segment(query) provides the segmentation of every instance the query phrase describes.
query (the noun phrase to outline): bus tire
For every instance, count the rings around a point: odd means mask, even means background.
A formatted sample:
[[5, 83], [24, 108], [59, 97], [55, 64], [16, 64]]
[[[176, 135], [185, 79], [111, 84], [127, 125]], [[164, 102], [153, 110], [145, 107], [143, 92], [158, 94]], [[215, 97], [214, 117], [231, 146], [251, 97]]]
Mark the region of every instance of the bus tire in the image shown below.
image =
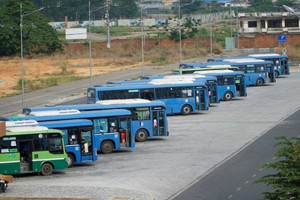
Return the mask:
[[148, 134], [146, 130], [144, 129], [140, 129], [136, 132], [135, 136], [135, 140], [138, 142], [145, 142], [147, 140], [148, 136]]
[[230, 101], [231, 100], [233, 96], [231, 92], [227, 91], [226, 91], [223, 98], [225, 102], [226, 101]]
[[66, 160], [68, 165], [68, 169], [69, 168], [73, 167], [75, 160], [74, 156], [70, 153], [67, 153], [68, 156]]
[[278, 78], [279, 76], [279, 72], [277, 71], [275, 71], [275, 78]]
[[5, 184], [4, 182], [0, 182], [0, 188], [2, 192], [5, 192], [6, 189]]
[[108, 154], [113, 152], [114, 146], [112, 142], [108, 140], [104, 141], [103, 141], [100, 148], [102, 153], [104, 154]]
[[192, 110], [192, 109], [190, 105], [184, 105], [181, 110], [181, 114], [183, 115], [187, 115], [191, 114]]
[[256, 80], [256, 85], [258, 86], [262, 86], [264, 83], [263, 79], [259, 78]]
[[44, 163], [41, 167], [41, 173], [43, 176], [47, 176], [52, 175], [53, 171], [53, 166], [49, 163]]

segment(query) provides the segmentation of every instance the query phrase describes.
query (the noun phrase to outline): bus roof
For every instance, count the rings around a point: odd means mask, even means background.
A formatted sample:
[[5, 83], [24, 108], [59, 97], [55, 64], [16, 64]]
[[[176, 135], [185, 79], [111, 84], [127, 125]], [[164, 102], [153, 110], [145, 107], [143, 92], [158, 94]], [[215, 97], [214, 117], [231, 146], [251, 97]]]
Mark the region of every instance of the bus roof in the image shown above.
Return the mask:
[[255, 57], [266, 56], [278, 56], [281, 54], [273, 53], [268, 53], [266, 54], [251, 54], [247, 55], [250, 56], [251, 58], [251, 56]]
[[122, 109], [112, 109], [110, 110], [92, 111], [79, 113], [75, 114], [67, 115], [62, 115], [42, 116], [34, 116], [28, 115], [22, 116], [2, 117], [1, 116], [0, 120], [5, 121], [12, 121], [21, 120], [32, 119], [38, 121], [38, 122], [43, 121], [53, 121], [58, 120], [77, 119], [85, 119], [101, 117], [118, 116], [130, 116], [131, 114], [132, 113], [128, 110]]
[[260, 60], [261, 59], [250, 60], [240, 59], [242, 60], [235, 59], [233, 59], [229, 61], [225, 61], [223, 62], [227, 62], [231, 64], [233, 63], [236, 64], [273, 64], [273, 62], [272, 61]]
[[199, 75], [204, 74], [209, 74], [224, 73], [233, 73], [236, 71], [230, 70], [209, 70], [205, 71], [197, 71], [193, 73], [196, 74], [201, 74]]
[[149, 81], [149, 84], [158, 85], [163, 85], [178, 84], [185, 84], [194, 83], [194, 79], [151, 79], [153, 80]]
[[239, 70], [238, 67], [231, 66], [230, 63], [231, 62], [224, 62], [224, 64], [222, 64], [219, 66], [217, 68], [215, 64], [214, 66], [216, 67], [211, 67], [200, 68], [196, 68], [180, 69], [174, 69], [173, 72], [186, 71], [191, 71], [189, 72], [196, 71], [200, 71], [215, 70], [219, 70], [226, 69], [238, 71]]
[[254, 58], [227, 58], [223, 60], [224, 62], [228, 61], [229, 62], [233, 61], [234, 62], [244, 62], [259, 61], [265, 61], [263, 60], [262, 60]]
[[39, 111], [31, 112], [30, 115], [35, 116], [48, 116], [63, 115], [67, 115], [76, 114], [80, 113], [80, 111], [75, 109], [65, 109], [63, 110], [51, 110]]
[[44, 126], [18, 126], [14, 127], [7, 127], [6, 130], [8, 132], [22, 132], [37, 131], [41, 131], [48, 130], [48, 128]]
[[68, 109], [76, 109], [80, 111], [90, 111], [94, 110], [113, 109], [124, 109], [134, 107], [138, 107], [157, 106], [161, 106], [165, 107], [165, 103], [162, 101], [157, 101], [159, 100], [152, 101], [144, 99], [116, 99], [114, 100], [105, 100], [97, 101], [96, 104], [86, 104], [66, 105], [53, 106], [39, 107], [27, 107], [23, 108], [23, 114], [28, 115], [30, 115], [32, 111], [33, 112], [44, 111], [48, 111], [52, 110], [54, 111]]
[[209, 71], [197, 71], [193, 73], [196, 74], [205, 74], [213, 76], [222, 75], [244, 75], [244, 73], [240, 71], [226, 70], [211, 70]]
[[6, 122], [6, 127], [12, 127], [23, 126], [21, 127], [26, 126], [34, 126], [38, 125], [38, 122], [35, 120], [18, 120], [16, 121], [6, 121], [5, 124]]
[[[15, 129], [10, 129], [13, 131], [8, 131], [7, 129], [5, 137], [6, 136], [12, 136], [28, 134], [36, 134], [53, 133], [60, 133], [58, 134], [63, 135], [61, 131], [56, 129], [48, 129], [47, 127], [43, 127], [44, 130], [36, 130], [30, 129], [29, 127], [25, 129], [24, 128], [21, 130], [17, 132], [18, 129], [14, 128]], [[22, 127], [17, 127], [20, 128]]]
[[284, 54], [280, 55], [282, 54], [271, 53], [267, 54], [251, 54], [247, 56], [252, 57], [267, 58], [276, 58], [283, 57], [287, 58], [288, 56]]
[[[175, 83], [172, 81], [165, 81], [157, 82], [153, 81], [151, 85], [150, 82], [148, 82], [140, 84], [133, 84], [135, 85], [128, 84], [112, 85], [108, 85], [101, 87], [90, 87], [87, 89], [91, 89], [91, 88], [104, 91], [119, 90], [131, 90], [144, 89], [157, 88], [174, 87], [178, 87], [183, 86], [181, 87], [190, 86], [202, 86], [206, 87], [206, 85], [204, 82], [196, 81], [191, 81], [183, 83], [184, 82], [179, 82]], [[152, 81], [155, 80], [154, 78]]]
[[166, 79], [170, 80], [171, 79], [192, 79], [196, 81], [198, 80], [200, 81], [204, 81], [200, 79], [211, 80], [215, 80], [216, 78], [212, 76], [210, 77], [199, 74], [185, 74], [181, 75], [177, 74], [167, 74], [169, 75], [159, 76], [147, 76], [148, 80], [159, 79]]
[[48, 128], [54, 128], [52, 129], [59, 128], [78, 127], [89, 126], [93, 126], [93, 124], [91, 120], [83, 119], [77, 119], [73, 120], [59, 120], [55, 121], [39, 122], [39, 125], [44, 126]]

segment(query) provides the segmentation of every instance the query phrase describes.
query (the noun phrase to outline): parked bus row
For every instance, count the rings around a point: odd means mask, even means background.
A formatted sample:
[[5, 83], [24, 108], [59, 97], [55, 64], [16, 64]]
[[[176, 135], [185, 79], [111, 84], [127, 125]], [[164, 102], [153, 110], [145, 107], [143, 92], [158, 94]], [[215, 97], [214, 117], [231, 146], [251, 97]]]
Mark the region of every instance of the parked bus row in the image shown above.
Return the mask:
[[[15, 147], [12, 154], [7, 146], [3, 144], [8, 134], [4, 137], [0, 137], [0, 144], [1, 156], [11, 157], [15, 157], [15, 160], [0, 160], [0, 173], [5, 174], [13, 174], [33, 172], [40, 172], [45, 175], [51, 174], [54, 169], [58, 169], [51, 159], [51, 151], [45, 156], [40, 165], [43, 166], [47, 163], [50, 172], [45, 173], [42, 167], [38, 168], [34, 168], [34, 156], [37, 150], [35, 147], [35, 142], [27, 139], [30, 130], [43, 127], [43, 131], [50, 129], [57, 129], [66, 148], [65, 159], [68, 167], [72, 167], [74, 163], [79, 163], [97, 160], [97, 152], [110, 153], [114, 150], [127, 149], [131, 149], [135, 147], [135, 141], [144, 141], [150, 138], [164, 136], [168, 136], [168, 124], [165, 109], [165, 103], [158, 101], [151, 101], [140, 99], [134, 99], [132, 100], [110, 100], [95, 104], [45, 107], [23, 108], [23, 115], [8, 117], [2, 117], [0, 120], [6, 122], [7, 132], [11, 129], [18, 129], [20, 133], [18, 137], [14, 140]], [[11, 165], [11, 161], [15, 163], [14, 172], [5, 169]], [[26, 142], [26, 152], [23, 147]]]
[[268, 53], [270, 54], [251, 54], [246, 57], [237, 57], [211, 58], [207, 59], [207, 62], [223, 62], [229, 59], [233, 60], [236, 59], [258, 59], [262, 60], [269, 61], [273, 62], [275, 72], [275, 76], [276, 78], [284, 75], [290, 75], [290, 70], [288, 61], [288, 57], [287, 55], [283, 55], [272, 53], [273, 54]]
[[[254, 85], [258, 86], [276, 82], [276, 71], [279, 67], [275, 67], [273, 61], [260, 59], [254, 58], [229, 58], [221, 60], [208, 60], [214, 62], [200, 63], [183, 63], [169, 75], [157, 76], [144, 76], [141, 80], [121, 81], [112, 81], [102, 84], [87, 88], [87, 104], [77, 105], [34, 107], [24, 108], [22, 115], [0, 118], [0, 121], [6, 121], [6, 131], [4, 136], [0, 134], [0, 174], [12, 174], [38, 172], [44, 175], [52, 174], [53, 170], [64, 169], [78, 163], [96, 161], [98, 152], [105, 153], [112, 153], [113, 151], [131, 149], [135, 147], [135, 142], [144, 142], [149, 138], [165, 136], [169, 136], [167, 115], [181, 114], [185, 115], [195, 112], [208, 111], [211, 104], [217, 104], [221, 101], [228, 101], [235, 97], [247, 97], [247, 86]], [[281, 70], [280, 75], [289, 74], [289, 69]], [[283, 64], [286, 61], [277, 61]], [[284, 68], [281, 64], [280, 69]]]
[[243, 72], [245, 77], [246, 86], [261, 86], [265, 84], [271, 83], [275, 83], [276, 81], [275, 73], [275, 69], [272, 61], [267, 61], [255, 59], [229, 59], [224, 61], [203, 63], [199, 65], [198, 63], [192, 64], [194, 63], [181, 64], [180, 68], [173, 70], [173, 74], [191, 74], [197, 71], [216, 70], [230, 70]]

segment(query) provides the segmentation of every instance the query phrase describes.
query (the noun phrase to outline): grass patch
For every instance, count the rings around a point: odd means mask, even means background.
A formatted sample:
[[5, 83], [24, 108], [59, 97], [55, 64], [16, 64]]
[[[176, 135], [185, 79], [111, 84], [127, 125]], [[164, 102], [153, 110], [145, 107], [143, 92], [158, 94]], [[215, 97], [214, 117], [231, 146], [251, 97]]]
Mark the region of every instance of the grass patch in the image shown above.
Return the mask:
[[[46, 88], [63, 84], [83, 79], [83, 77], [80, 77], [62, 76], [60, 77], [52, 77], [44, 79], [38, 80], [24, 80], [24, 88], [25, 92], [31, 92]], [[17, 88], [18, 90], [22, 90], [22, 79], [19, 79], [18, 81]]]

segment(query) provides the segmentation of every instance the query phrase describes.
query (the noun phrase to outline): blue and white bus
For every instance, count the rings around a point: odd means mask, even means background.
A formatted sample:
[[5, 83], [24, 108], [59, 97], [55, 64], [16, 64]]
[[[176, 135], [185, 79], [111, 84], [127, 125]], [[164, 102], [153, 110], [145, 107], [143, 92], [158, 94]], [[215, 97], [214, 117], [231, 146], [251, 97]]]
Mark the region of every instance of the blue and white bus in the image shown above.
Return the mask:
[[261, 86], [268, 83], [276, 83], [274, 66], [272, 61], [241, 59], [225, 59], [224, 62], [232, 66], [233, 67], [238, 67], [240, 72], [241, 71], [245, 73], [246, 86], [254, 85], [252, 86]]
[[29, 120], [35, 120], [40, 123], [42, 122], [55, 121], [77, 119], [87, 119], [93, 121], [93, 130], [95, 134], [95, 141], [97, 150], [103, 153], [110, 153], [114, 150], [119, 150], [125, 148], [135, 148], [134, 134], [131, 133], [131, 113], [129, 110], [121, 109], [113, 109], [111, 110], [94, 111], [84, 112], [70, 110], [69, 114], [67, 110], [61, 111], [51, 111], [37, 112], [36, 114], [20, 116], [5, 117], [1, 117], [0, 121], [6, 121]]
[[220, 100], [219, 96], [217, 86], [218, 88], [217, 78], [212, 76], [197, 75], [193, 74], [177, 75], [167, 74], [169, 75], [159, 76], [145, 76], [141, 78], [141, 81], [149, 81], [155, 79], [169, 79], [167, 80], [173, 79], [176, 81], [180, 79], [188, 80], [189, 79], [193, 81], [203, 81], [205, 82], [208, 89], [209, 97], [209, 104], [211, 104], [220, 103], [219, 98]]
[[81, 112], [90, 111], [104, 110], [113, 109], [127, 109], [131, 111], [132, 120], [131, 127], [131, 132], [135, 134], [135, 141], [142, 142], [147, 140], [147, 138], [150, 138], [169, 135], [168, 128], [168, 123], [165, 106], [165, 103], [161, 101], [151, 101], [143, 99], [122, 99], [120, 100], [105, 100], [99, 101], [94, 104], [63, 105], [59, 106], [33, 107], [25, 107], [23, 110], [23, 114], [28, 115], [39, 112], [48, 111], [58, 110], [62, 111], [75, 109]]
[[290, 73], [289, 65], [288, 60], [288, 56], [286, 55], [274, 54], [270, 53], [272, 54], [251, 54], [245, 57], [230, 57], [212, 58], [208, 58], [207, 61], [208, 63], [215, 62], [213, 63], [220, 62], [224, 62], [224, 61], [229, 59], [230, 60], [237, 59], [249, 60], [249, 61], [257, 59], [258, 60], [272, 61], [274, 66], [275, 76], [275, 78], [279, 77], [283, 75], [289, 75]]
[[66, 120], [56, 121], [42, 122], [38, 123], [37, 121], [33, 120], [8, 121], [6, 123], [6, 127], [30, 127], [41, 126], [46, 127], [50, 129], [58, 129], [62, 131], [64, 139], [66, 150], [68, 157], [67, 162], [69, 167], [73, 167], [74, 163], [76, 164], [84, 162], [95, 161], [98, 159], [96, 146], [94, 138], [93, 128], [93, 124], [91, 120], [81, 119], [76, 119], [74, 120]]
[[155, 79], [146, 83], [138, 84], [117, 84], [109, 85], [98, 87], [91, 87], [87, 89], [87, 104], [95, 103], [98, 101], [114, 99], [129, 99], [138, 98], [152, 100], [159, 100], [165, 102], [167, 114], [180, 114], [186, 115], [192, 112], [200, 111], [204, 111], [208, 110], [209, 103], [209, 99], [208, 90], [205, 82], [193, 81], [190, 80], [186, 81], [179, 81], [169, 80]]
[[276, 78], [283, 75], [290, 75], [289, 63], [288, 62], [288, 57], [287, 55], [273, 54], [251, 54], [247, 56], [258, 59], [262, 59], [268, 61], [272, 61], [275, 67], [275, 74]]
[[243, 72], [227, 70], [205, 70], [208, 68], [203, 68], [203, 70], [194, 72], [194, 74], [198, 74], [205, 75], [214, 76], [217, 78], [218, 82], [218, 92], [220, 95], [220, 100], [228, 101], [239, 96], [247, 97], [245, 77]]

